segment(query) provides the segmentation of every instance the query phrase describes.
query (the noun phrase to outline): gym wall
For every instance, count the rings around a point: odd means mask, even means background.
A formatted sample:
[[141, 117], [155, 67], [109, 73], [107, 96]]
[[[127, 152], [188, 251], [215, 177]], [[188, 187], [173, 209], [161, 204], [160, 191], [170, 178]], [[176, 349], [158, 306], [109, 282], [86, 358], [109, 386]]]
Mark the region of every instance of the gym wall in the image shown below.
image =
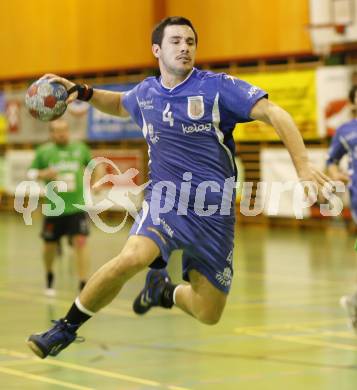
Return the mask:
[[155, 63], [150, 50], [150, 37], [152, 28], [155, 22], [168, 15], [182, 15], [191, 18], [199, 34], [198, 62], [224, 61], [237, 59], [288, 55], [310, 52], [311, 47], [306, 26], [308, 22], [308, 0], [226, 0], [218, 2], [217, 0], [138, 0], [134, 1], [118, 0], [62, 0], [57, 2], [45, 0], [14, 0], [0, 2], [0, 51], [2, 59], [0, 63], [0, 80], [19, 78], [34, 77], [47, 72], [54, 72], [63, 74], [93, 72], [152, 67]]

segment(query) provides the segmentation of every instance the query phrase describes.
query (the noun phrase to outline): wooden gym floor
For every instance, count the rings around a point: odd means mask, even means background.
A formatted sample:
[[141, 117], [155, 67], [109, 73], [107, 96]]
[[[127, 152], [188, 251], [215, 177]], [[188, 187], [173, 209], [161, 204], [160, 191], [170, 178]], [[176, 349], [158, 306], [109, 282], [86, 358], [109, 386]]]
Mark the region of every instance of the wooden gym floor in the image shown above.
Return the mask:
[[[240, 227], [237, 231], [237, 242], [234, 259], [236, 272], [230, 298], [221, 322], [215, 326], [204, 326], [175, 309], [168, 311], [157, 309], [142, 318], [135, 317], [131, 309], [132, 300], [143, 285], [145, 273], [140, 274], [127, 284], [119, 297], [107, 308], [81, 328], [79, 334], [87, 338], [85, 343], [72, 345], [56, 358], [41, 360], [33, 356], [24, 342], [28, 334], [46, 329], [52, 319], [63, 315], [76, 295], [76, 283], [70, 249], [64, 244], [65, 253], [57, 262], [57, 298], [48, 298], [43, 295], [43, 273], [41, 261], [40, 219], [36, 217], [34, 226], [26, 227], [18, 215], [1, 213], [0, 218], [0, 389], [41, 389], [110, 389], [232, 390], [285, 389], [294, 390], [357, 389], [357, 336], [346, 327], [346, 319], [338, 304], [340, 296], [354, 289], [357, 271], [357, 254], [353, 251], [354, 237], [348, 235], [342, 227], [330, 228], [324, 231], [251, 227]], [[93, 228], [89, 244], [93, 271], [119, 251], [125, 240], [127, 230], [115, 235], [107, 235]], [[179, 254], [175, 254], [168, 269], [175, 282], [181, 280]]]

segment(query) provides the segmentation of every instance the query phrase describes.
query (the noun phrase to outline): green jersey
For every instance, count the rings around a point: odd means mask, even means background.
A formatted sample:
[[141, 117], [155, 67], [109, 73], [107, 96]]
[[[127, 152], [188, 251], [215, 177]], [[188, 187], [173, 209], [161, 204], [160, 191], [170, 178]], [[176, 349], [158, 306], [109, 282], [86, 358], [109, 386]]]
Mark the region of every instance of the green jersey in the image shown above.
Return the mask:
[[[65, 206], [63, 216], [80, 212], [82, 211], [73, 205], [77, 204], [84, 205], [83, 194], [83, 174], [85, 168], [91, 159], [91, 154], [88, 146], [81, 142], [71, 142], [66, 145], [59, 145], [51, 142], [40, 146], [36, 151], [35, 157], [31, 165], [31, 169], [40, 169], [53, 168], [58, 172], [55, 180], [65, 182], [67, 186], [67, 192], [57, 192], [58, 196], [63, 199]], [[56, 208], [53, 202], [49, 201], [52, 209]]]

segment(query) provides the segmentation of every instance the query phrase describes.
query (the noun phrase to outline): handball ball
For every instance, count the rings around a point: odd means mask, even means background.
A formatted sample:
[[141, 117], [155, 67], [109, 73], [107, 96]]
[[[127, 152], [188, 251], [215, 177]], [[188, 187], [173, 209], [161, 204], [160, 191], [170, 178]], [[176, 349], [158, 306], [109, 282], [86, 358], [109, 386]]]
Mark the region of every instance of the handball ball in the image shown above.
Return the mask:
[[63, 115], [67, 107], [66, 100], [68, 96], [66, 89], [63, 85], [55, 82], [50, 83], [45, 79], [39, 80], [32, 84], [27, 91], [25, 99], [25, 103], [31, 115], [35, 118], [44, 121], [51, 121], [56, 119]]

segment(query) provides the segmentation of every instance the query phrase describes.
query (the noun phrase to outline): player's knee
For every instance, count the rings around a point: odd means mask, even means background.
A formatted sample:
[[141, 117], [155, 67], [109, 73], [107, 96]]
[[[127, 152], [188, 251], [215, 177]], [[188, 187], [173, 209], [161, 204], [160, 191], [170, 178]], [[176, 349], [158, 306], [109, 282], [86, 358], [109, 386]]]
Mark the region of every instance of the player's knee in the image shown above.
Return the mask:
[[209, 310], [202, 310], [197, 317], [199, 321], [207, 325], [216, 325], [220, 320], [221, 319], [222, 311], [218, 310], [213, 311]]

